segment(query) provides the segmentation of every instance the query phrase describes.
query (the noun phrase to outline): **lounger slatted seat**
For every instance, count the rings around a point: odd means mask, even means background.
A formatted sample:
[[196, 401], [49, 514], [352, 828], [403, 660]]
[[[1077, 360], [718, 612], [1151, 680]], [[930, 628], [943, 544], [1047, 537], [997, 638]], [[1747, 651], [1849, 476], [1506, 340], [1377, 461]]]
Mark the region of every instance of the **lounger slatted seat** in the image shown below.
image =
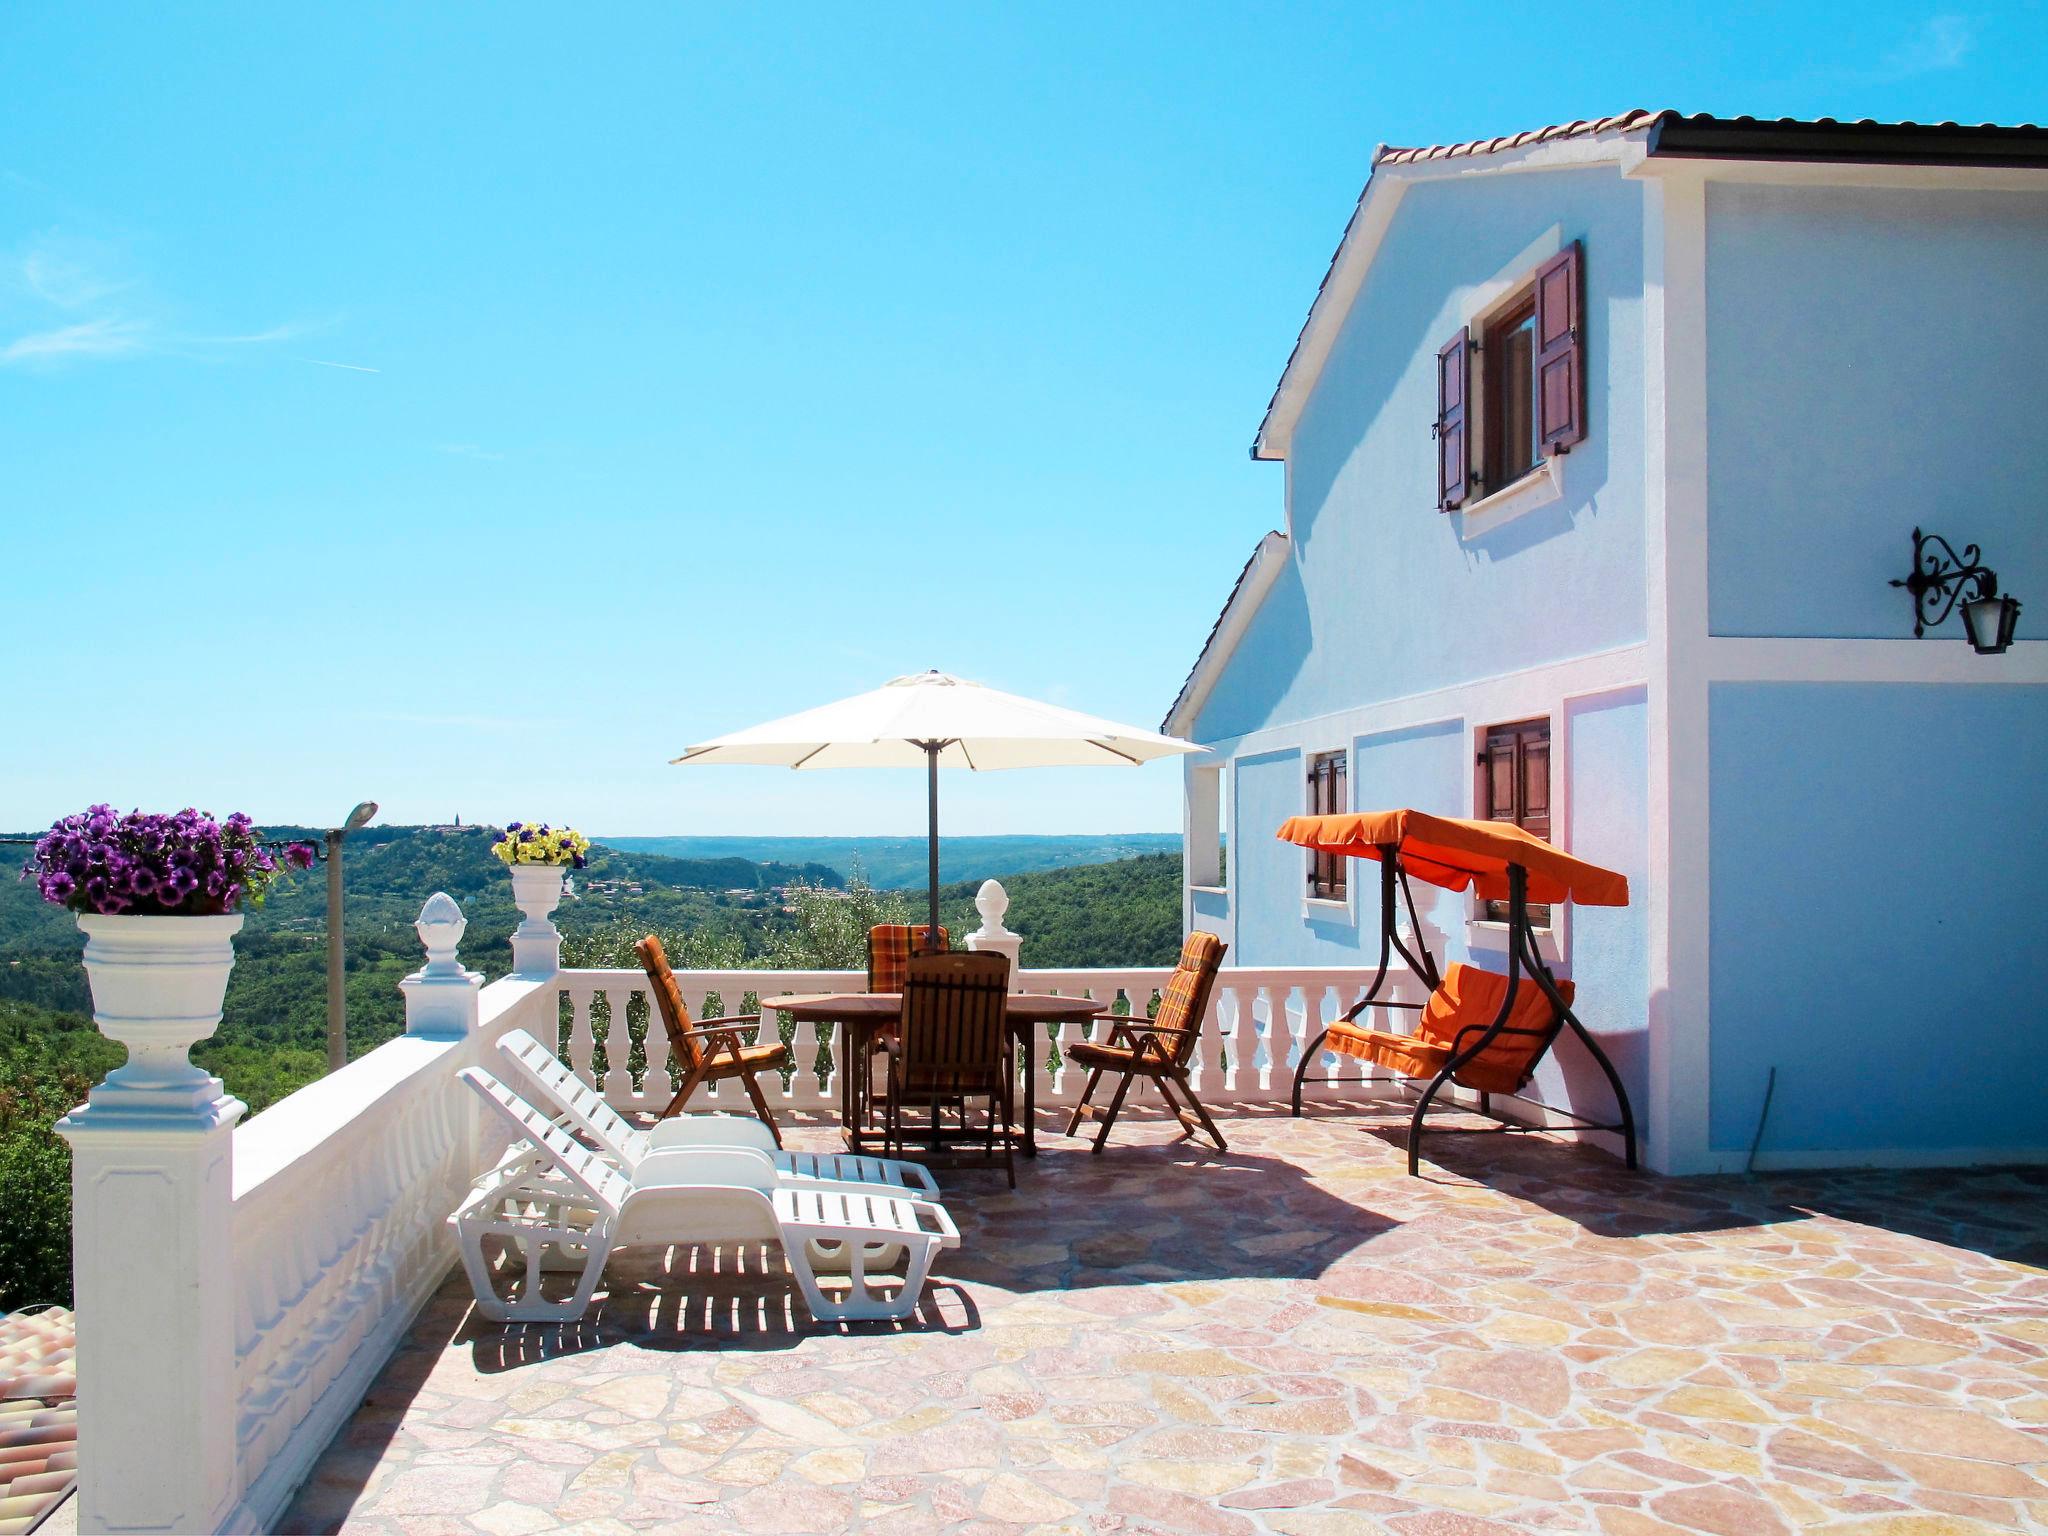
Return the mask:
[[[610, 1253], [633, 1245], [780, 1243], [808, 1310], [820, 1322], [904, 1318], [914, 1310], [938, 1250], [958, 1245], [958, 1232], [942, 1204], [877, 1186], [792, 1187], [783, 1183], [765, 1154], [754, 1148], [690, 1146], [649, 1152], [629, 1176], [480, 1068], [466, 1068], [459, 1074], [519, 1144], [450, 1216], [480, 1313], [495, 1321], [570, 1322], [587, 1312]], [[549, 1301], [540, 1287], [545, 1263], [553, 1255], [582, 1266], [573, 1294], [567, 1301]], [[487, 1238], [503, 1241], [521, 1261], [518, 1294], [502, 1298]], [[844, 1257], [848, 1286], [843, 1299], [829, 1297], [818, 1282], [820, 1249]], [[873, 1255], [902, 1251], [903, 1274], [877, 1274]]]
[[783, 1179], [833, 1183], [850, 1182], [892, 1186], [929, 1199], [941, 1193], [930, 1171], [918, 1163], [847, 1154], [792, 1153], [778, 1148], [767, 1127], [757, 1120], [727, 1115], [684, 1115], [657, 1122], [649, 1131], [633, 1127], [595, 1090], [530, 1033], [515, 1028], [500, 1038], [497, 1050], [514, 1066], [516, 1078], [573, 1133], [594, 1142], [607, 1159], [629, 1176], [649, 1154], [681, 1147], [754, 1147], [766, 1154]]

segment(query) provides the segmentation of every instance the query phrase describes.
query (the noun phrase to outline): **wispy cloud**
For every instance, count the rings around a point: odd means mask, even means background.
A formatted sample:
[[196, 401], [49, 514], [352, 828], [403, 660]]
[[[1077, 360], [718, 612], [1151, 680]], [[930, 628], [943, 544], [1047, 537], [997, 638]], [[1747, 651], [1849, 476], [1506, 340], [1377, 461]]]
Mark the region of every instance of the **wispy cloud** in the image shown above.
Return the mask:
[[49, 366], [157, 354], [216, 361], [242, 348], [269, 346], [332, 328], [336, 321], [290, 321], [247, 333], [202, 334], [166, 323], [146, 284], [133, 273], [120, 244], [49, 229], [33, 235], [12, 253], [0, 253], [0, 366]]
[[437, 445], [438, 451], [448, 455], [492, 462], [501, 461], [505, 456], [501, 453], [487, 450], [478, 445], [469, 443], [449, 443]]
[[27, 291], [43, 302], [65, 310], [76, 310], [96, 305], [132, 287], [132, 279], [115, 274], [111, 253], [100, 243], [46, 233], [33, 239], [19, 257], [19, 281]]
[[262, 331], [249, 334], [194, 338], [204, 343], [225, 346], [260, 345], [293, 340], [327, 327], [323, 324], [314, 324], [302, 322], [292, 322], [274, 326]]
[[1929, 18], [1884, 56], [1880, 63], [1880, 77], [1890, 80], [1901, 80], [1958, 68], [1976, 45], [1977, 24], [1969, 17], [1944, 13]]
[[105, 318], [22, 335], [0, 350], [0, 367], [77, 358], [108, 358], [129, 355], [145, 350], [150, 340], [147, 326], [141, 321]]
[[380, 368], [331, 360], [311, 358], [303, 358], [299, 360], [318, 366], [374, 374], [382, 373]]

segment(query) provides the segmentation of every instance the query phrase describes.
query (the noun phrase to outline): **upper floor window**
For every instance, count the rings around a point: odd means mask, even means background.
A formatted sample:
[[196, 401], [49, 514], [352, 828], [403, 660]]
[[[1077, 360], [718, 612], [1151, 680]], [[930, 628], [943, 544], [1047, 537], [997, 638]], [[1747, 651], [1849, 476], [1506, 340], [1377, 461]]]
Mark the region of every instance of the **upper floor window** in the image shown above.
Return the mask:
[[[1308, 760], [1307, 797], [1309, 814], [1334, 814], [1349, 810], [1347, 752], [1340, 751], [1312, 755]], [[1313, 850], [1308, 856], [1308, 895], [1315, 899], [1342, 901], [1348, 899], [1347, 860], [1345, 856]]]
[[1439, 404], [1436, 425], [1439, 510], [1450, 511], [1508, 486], [1537, 467], [1550, 454], [1566, 452], [1586, 437], [1581, 246], [1576, 241], [1539, 267], [1480, 322], [1463, 328], [1438, 351]]
[[[1478, 756], [1477, 816], [1482, 819], [1510, 822], [1547, 841], [1550, 836], [1550, 724], [1546, 718], [1490, 727], [1484, 732]], [[1541, 928], [1549, 926], [1551, 908], [1546, 904], [1529, 905], [1531, 926]], [[1488, 901], [1485, 915], [1489, 920], [1508, 921], [1508, 903]]]

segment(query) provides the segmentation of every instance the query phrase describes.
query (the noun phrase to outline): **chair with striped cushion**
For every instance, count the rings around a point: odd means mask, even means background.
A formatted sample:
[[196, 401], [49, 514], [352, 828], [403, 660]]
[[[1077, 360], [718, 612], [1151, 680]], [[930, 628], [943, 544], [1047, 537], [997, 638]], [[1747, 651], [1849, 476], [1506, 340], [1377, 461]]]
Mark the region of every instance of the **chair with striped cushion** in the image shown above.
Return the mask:
[[956, 1106], [965, 1129], [967, 1100], [987, 1098], [988, 1116], [984, 1140], [991, 1159], [1000, 1144], [1010, 1187], [1014, 1189], [1014, 1058], [1007, 1020], [1009, 963], [1000, 953], [947, 953], [911, 957], [905, 974], [898, 1036], [884, 1043], [888, 1058], [884, 1144], [892, 1155], [901, 1156], [906, 1134], [905, 1112], [913, 1107], [930, 1109], [932, 1146], [939, 1147], [943, 1109]]
[[680, 1114], [699, 1086], [737, 1078], [741, 1081], [758, 1117], [768, 1128], [777, 1147], [782, 1146], [779, 1132], [756, 1078], [763, 1071], [781, 1073], [791, 1068], [791, 1055], [784, 1043], [761, 1044], [750, 1041], [748, 1031], [759, 1036], [759, 1014], [734, 1016], [693, 1023], [658, 936], [650, 934], [636, 943], [636, 952], [650, 981], [650, 992], [669, 1039], [671, 1062], [684, 1074], [680, 1086], [658, 1118], [665, 1120]]
[[[1188, 1072], [1226, 945], [1215, 933], [1195, 932], [1186, 937], [1177, 966], [1163, 992], [1158, 1014], [1150, 1019], [1097, 1014], [1111, 1026], [1107, 1041], [1079, 1041], [1065, 1048], [1068, 1060], [1091, 1071], [1066, 1133], [1073, 1136], [1090, 1109], [1090, 1099], [1105, 1071], [1122, 1075], [1091, 1149], [1100, 1153], [1134, 1079], [1141, 1077], [1153, 1082], [1181, 1125], [1183, 1138], [1204, 1131], [1220, 1151], [1228, 1149], [1224, 1138], [1191, 1089]], [[1175, 1097], [1175, 1087], [1186, 1102], [1184, 1107]]]
[[867, 985], [869, 993], [895, 993], [903, 990], [908, 963], [913, 953], [943, 953], [950, 948], [949, 932], [943, 925], [938, 928], [936, 945], [925, 942], [932, 930], [925, 924], [879, 924], [870, 928], [868, 936]]

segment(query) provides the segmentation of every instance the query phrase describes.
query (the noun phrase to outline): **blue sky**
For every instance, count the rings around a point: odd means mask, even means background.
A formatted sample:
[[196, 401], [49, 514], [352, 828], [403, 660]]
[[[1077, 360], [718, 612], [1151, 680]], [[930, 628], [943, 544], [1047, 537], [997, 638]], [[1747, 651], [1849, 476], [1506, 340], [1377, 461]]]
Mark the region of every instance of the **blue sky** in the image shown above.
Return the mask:
[[[11, 4], [0, 16], [0, 632], [0, 827], [32, 828], [91, 799], [314, 822], [376, 797], [391, 820], [565, 818], [596, 832], [867, 833], [922, 829], [920, 776], [666, 767], [689, 742], [933, 666], [1147, 726], [1161, 718], [1251, 545], [1280, 518], [1280, 471], [1246, 459], [1251, 434], [1378, 143], [1454, 140], [1639, 106], [1713, 112], [2009, 122], [2041, 117], [2048, 28], [2040, 6], [1717, 5], [1708, 23], [1636, 1], [1615, 6], [1160, 6], [137, 7]], [[946, 827], [957, 832], [1159, 830], [1178, 826], [1178, 772], [949, 774]]]

